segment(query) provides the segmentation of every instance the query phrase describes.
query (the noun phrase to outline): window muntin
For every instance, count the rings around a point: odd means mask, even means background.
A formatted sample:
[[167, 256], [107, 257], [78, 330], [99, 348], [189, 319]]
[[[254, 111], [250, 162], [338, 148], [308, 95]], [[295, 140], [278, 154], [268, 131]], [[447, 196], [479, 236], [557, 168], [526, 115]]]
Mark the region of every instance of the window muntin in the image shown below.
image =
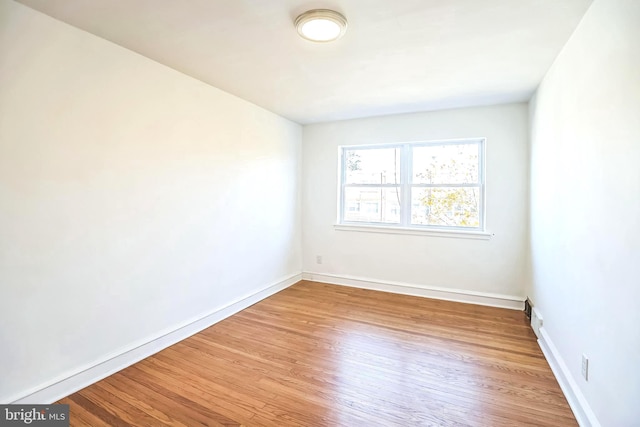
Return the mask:
[[425, 228], [471, 230], [484, 230], [484, 139], [426, 142], [386, 145], [341, 147], [341, 181], [339, 223], [396, 226], [411, 228]]

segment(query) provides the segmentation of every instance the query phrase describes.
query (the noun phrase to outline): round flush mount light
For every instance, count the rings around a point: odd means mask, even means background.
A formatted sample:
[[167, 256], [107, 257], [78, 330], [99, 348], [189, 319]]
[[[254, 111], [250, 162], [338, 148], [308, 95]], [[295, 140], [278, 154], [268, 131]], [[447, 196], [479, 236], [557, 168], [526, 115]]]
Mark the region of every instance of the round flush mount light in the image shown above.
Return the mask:
[[298, 16], [295, 21], [295, 25], [300, 36], [308, 40], [316, 42], [329, 42], [339, 39], [345, 33], [347, 26], [347, 19], [341, 14], [332, 10], [322, 9], [314, 9], [306, 12]]

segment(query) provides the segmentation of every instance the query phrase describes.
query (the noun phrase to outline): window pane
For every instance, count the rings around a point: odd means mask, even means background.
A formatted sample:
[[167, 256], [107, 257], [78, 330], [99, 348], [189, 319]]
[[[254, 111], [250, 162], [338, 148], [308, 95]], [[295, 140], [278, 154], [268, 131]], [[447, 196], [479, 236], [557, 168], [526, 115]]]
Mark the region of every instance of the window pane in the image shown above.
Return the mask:
[[417, 147], [413, 148], [413, 179], [412, 183], [435, 184], [447, 184], [478, 183], [479, 179], [479, 144], [460, 144], [458, 145], [440, 145]]
[[461, 188], [441, 187], [419, 188], [413, 187], [412, 194], [411, 223], [417, 225], [426, 225], [476, 228], [480, 226], [479, 193], [479, 188]]
[[345, 150], [346, 184], [399, 184], [400, 176], [400, 148], [386, 148], [384, 149], [367, 149]]
[[388, 188], [380, 188], [345, 187], [344, 221], [349, 222], [396, 223], [400, 223], [400, 187]]

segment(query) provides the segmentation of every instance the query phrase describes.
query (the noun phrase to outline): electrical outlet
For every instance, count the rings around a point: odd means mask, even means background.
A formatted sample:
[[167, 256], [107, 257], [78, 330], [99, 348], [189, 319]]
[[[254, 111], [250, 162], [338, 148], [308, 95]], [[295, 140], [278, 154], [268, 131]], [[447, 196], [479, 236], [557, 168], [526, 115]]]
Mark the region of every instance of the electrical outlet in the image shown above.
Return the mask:
[[318, 264], [322, 264], [323, 262], [323, 257], [321, 255], [317, 255], [316, 258], [316, 263]]
[[589, 360], [586, 355], [583, 354], [582, 357], [582, 368], [581, 370], [583, 378], [587, 381], [588, 381], [588, 376]]

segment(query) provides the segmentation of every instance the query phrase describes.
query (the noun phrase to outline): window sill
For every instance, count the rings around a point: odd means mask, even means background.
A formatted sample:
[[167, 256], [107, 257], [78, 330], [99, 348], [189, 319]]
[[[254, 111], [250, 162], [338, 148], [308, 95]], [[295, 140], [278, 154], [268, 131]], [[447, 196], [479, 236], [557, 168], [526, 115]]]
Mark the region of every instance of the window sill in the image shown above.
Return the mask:
[[338, 231], [368, 232], [373, 233], [395, 234], [407, 235], [430, 236], [435, 237], [486, 240], [490, 240], [494, 233], [479, 231], [449, 230], [442, 230], [415, 228], [410, 228], [389, 226], [342, 224], [335, 224], [334, 229]]

